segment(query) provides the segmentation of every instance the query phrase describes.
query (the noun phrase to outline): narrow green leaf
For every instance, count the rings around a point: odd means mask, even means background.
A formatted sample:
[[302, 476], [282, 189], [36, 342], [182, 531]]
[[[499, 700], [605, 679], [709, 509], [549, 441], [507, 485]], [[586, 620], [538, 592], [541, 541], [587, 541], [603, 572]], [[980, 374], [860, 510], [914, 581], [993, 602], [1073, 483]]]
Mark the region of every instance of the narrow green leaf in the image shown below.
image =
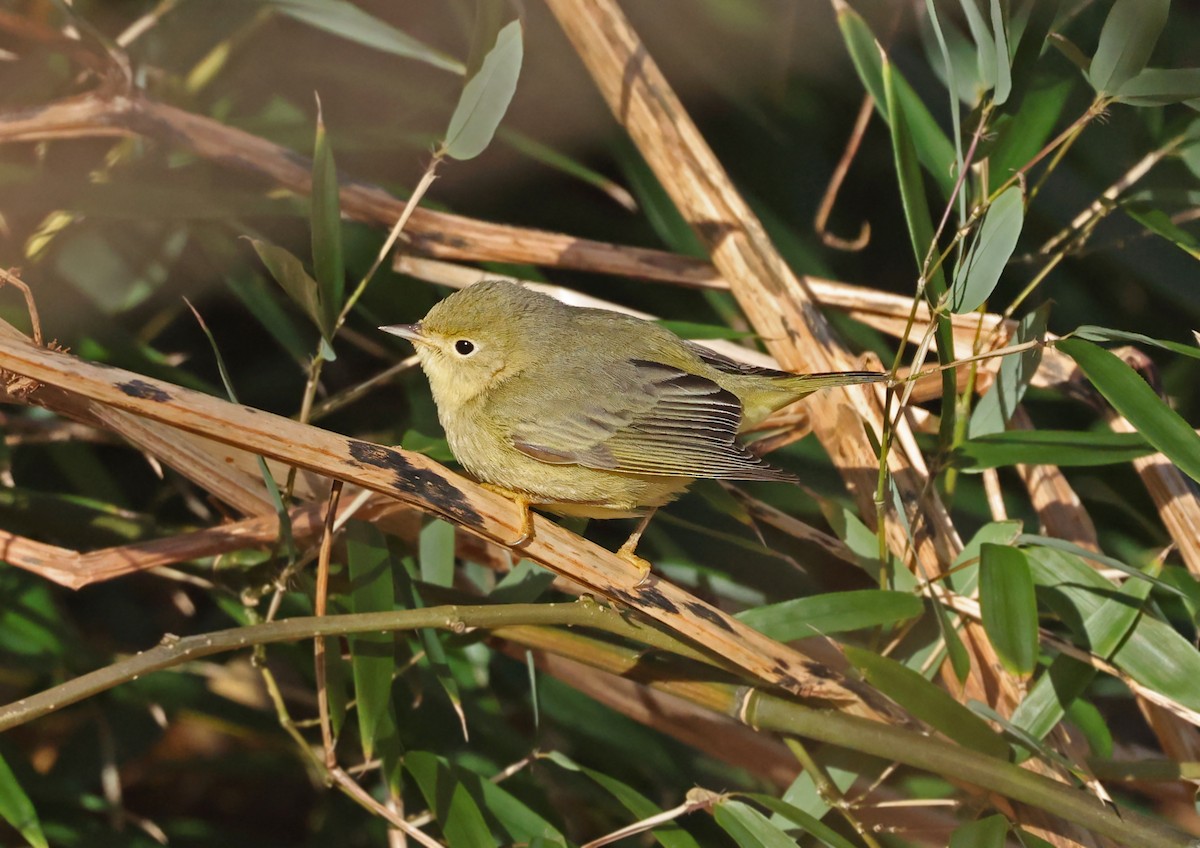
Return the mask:
[[404, 767], [415, 780], [428, 806], [440, 825], [450, 848], [495, 848], [497, 841], [491, 833], [479, 804], [461, 779], [457, 771], [442, 759], [427, 751], [409, 751], [404, 758]]
[[377, 50], [420, 61], [440, 69], [460, 74], [464, 72], [464, 64], [425, 44], [359, 8], [347, 0], [268, 0], [269, 4], [290, 17], [332, 34]]
[[1166, 593], [1182, 597], [1179, 589], [1168, 582], [1158, 578], [1135, 566], [1115, 558], [1075, 544], [1063, 539], [1032, 534], [1021, 533], [1015, 543], [1022, 546], [1034, 545], [1053, 549], [1073, 555], [1083, 560], [1094, 562], [1124, 573], [1135, 580], [1157, 588]]
[[[364, 754], [368, 759], [374, 756], [377, 739], [388, 731], [392, 719], [391, 688], [395, 667], [394, 636], [390, 633], [373, 633], [348, 636], [352, 657], [352, 668], [356, 697], [358, 721]], [[396, 607], [390, 556], [383, 536], [372, 524], [352, 520], [347, 526], [346, 545], [349, 574], [351, 585], [349, 596], [352, 611], [356, 613], [388, 611]]]
[[923, 601], [915, 595], [902, 592], [879, 590], [859, 590], [822, 594], [759, 607], [741, 612], [736, 617], [744, 623], [777, 640], [788, 641], [816, 635], [850, 631], [870, 627], [895, 624], [921, 615], [924, 609]]
[[1005, 3], [1003, 7], [1000, 0], [990, 0], [990, 19], [993, 39], [995, 44], [994, 55], [995, 68], [994, 73], [995, 83], [992, 100], [998, 106], [1003, 105], [1008, 99], [1012, 91], [1012, 81], [1008, 37], [1005, 16]]
[[1186, 102], [1200, 98], [1200, 68], [1175, 68], [1165, 69], [1149, 68], [1143, 70], [1120, 86], [1116, 94], [1116, 101], [1136, 106], [1148, 106], [1163, 105]]
[[1101, 327], [1093, 325], [1083, 325], [1072, 332], [1069, 336], [1093, 341], [1125, 341], [1150, 345], [1194, 358], [1200, 358], [1200, 347], [1185, 344], [1173, 341], [1153, 338], [1140, 333]]
[[[883, 92], [889, 119], [894, 158], [906, 220], [919, 274], [926, 275], [926, 258], [936, 255], [936, 244], [922, 177], [918, 165], [905, 107], [899, 93], [896, 76], [889, 61], [883, 56], [882, 63]], [[943, 398], [939, 433], [944, 446], [951, 443], [955, 429], [957, 388], [953, 368], [942, 373]], [[954, 340], [950, 318], [938, 309], [936, 334], [939, 358], [948, 363], [954, 354]], [[946, 292], [946, 281], [942, 268], [939, 264], [926, 278], [927, 296], [932, 306], [938, 304]]]
[[956, 829], [950, 837], [948, 848], [1004, 848], [1009, 828], [1009, 823], [1003, 815], [995, 815], [964, 825]]
[[248, 239], [272, 276], [290, 298], [298, 305], [324, 335], [324, 313], [321, 303], [320, 289], [317, 283], [306, 271], [301, 260], [285, 249], [265, 241], [256, 239]]
[[0, 817], [19, 833], [34, 848], [48, 848], [48, 844], [35, 809], [32, 803], [4, 758], [0, 755]]
[[760, 793], [751, 793], [746, 796], [770, 810], [778, 816], [791, 822], [830, 848], [855, 848], [851, 842], [813, 816], [793, 805], [773, 796]]
[[924, 678], [920, 674], [889, 658], [852, 646], [845, 646], [845, 653], [850, 662], [863, 673], [867, 680], [915, 716], [931, 725], [952, 739], [967, 747], [988, 755], [1002, 759], [1007, 759], [1008, 745], [985, 722], [943, 690]]
[[1150, 231], [1172, 243], [1196, 259], [1200, 259], [1200, 239], [1171, 220], [1171, 216], [1162, 210], [1142, 203], [1124, 203], [1121, 207], [1129, 216]]
[[[988, 191], [994, 191], [1030, 161], [1047, 142], [1054, 131], [1062, 122], [1063, 112], [1073, 91], [1078, 84], [1077, 78], [1046, 74], [1031, 81], [1021, 100], [1020, 108], [994, 119], [991, 128], [997, 137], [988, 156], [990, 167]], [[1042, 8], [1040, 0], [1035, 8]]]
[[331, 145], [326, 132], [318, 100], [318, 111], [312, 167], [312, 187], [310, 217], [314, 274], [319, 287], [323, 333], [327, 339], [333, 328], [343, 303], [345, 282], [338, 178]]
[[235, 276], [229, 273], [220, 275], [225, 284], [241, 302], [246, 311], [255, 318], [275, 341], [298, 363], [303, 363], [310, 354], [309, 347], [305, 342], [292, 315], [282, 306], [275, 291], [260, 274], [255, 273]]
[[639, 212], [638, 203], [627, 189], [612, 179], [566, 154], [531, 137], [510, 128], [500, 127], [496, 133], [501, 141], [526, 156], [546, 166], [576, 179], [599, 190], [630, 212]]
[[985, 89], [992, 89], [996, 83], [997, 47], [991, 30], [985, 22], [976, 0], [959, 0], [971, 36], [975, 43], [978, 69], [978, 76]]
[[474, 158], [488, 146], [514, 95], [521, 67], [523, 52], [522, 29], [520, 21], [512, 21], [499, 32], [494, 46], [485, 58], [478, 73], [467, 82], [451, 119], [443, 147], [445, 154], [453, 158], [462, 160]]
[[422, 581], [438, 586], [447, 587], [452, 585], [455, 566], [455, 525], [440, 519], [432, 519], [420, 532], [418, 557]]
[[1030, 691], [1013, 712], [1011, 723], [1037, 740], [1041, 740], [1062, 720], [1068, 706], [1083, 693], [1097, 674], [1093, 667], [1066, 655], [1059, 655], [1036, 681]]
[[[949, 198], [956, 179], [949, 166], [956, 161], [955, 148], [916, 93], [901, 75], [892, 70], [894, 96], [902, 104], [907, 120], [909, 136], [921, 163], [937, 183], [943, 198]], [[883, 119], [891, 124], [893, 110], [889, 109], [883, 74], [884, 57], [875, 37], [863, 19], [847, 4], [839, 4], [837, 11], [838, 24], [852, 61], [864, 86], [873, 97], [878, 111]]]
[[[638, 819], [645, 819], [663, 812], [662, 808], [631, 787], [619, 780], [602, 772], [582, 766], [560, 752], [554, 751], [544, 756], [562, 768], [585, 775], [611, 795]], [[698, 848], [698, 844], [693, 837], [676, 822], [672, 821], [655, 828], [651, 833], [664, 848]]]
[[950, 309], [958, 314], [974, 311], [983, 304], [992, 293], [1015, 249], [1024, 221], [1024, 196], [1020, 186], [1014, 185], [1003, 192], [986, 211], [976, 237], [956, 271], [950, 291]]
[[1112, 733], [1104, 717], [1093, 703], [1082, 699], [1077, 699], [1069, 705], [1066, 718], [1082, 732], [1093, 756], [1099, 758], [1112, 758], [1114, 745]]
[[1128, 81], [1144, 69], [1166, 23], [1171, 0], [1115, 0], [1102, 29], [1097, 49], [1090, 63], [1089, 79], [1098, 93], [1114, 94]]
[[1200, 438], [1192, 427], [1163, 401], [1158, 395], [1130, 366], [1108, 351], [1082, 339], [1066, 339], [1058, 343], [1058, 349], [1072, 357], [1097, 389], [1147, 440], [1194, 480], [1200, 482]]
[[1029, 566], [1024, 553], [1018, 548], [985, 543], [981, 550], [979, 594], [983, 626], [1002, 664], [1010, 673], [1023, 678], [1031, 675], [1036, 665], [1038, 646], [1038, 628], [1037, 607], [1034, 585]]
[[1156, 451], [1140, 434], [1103, 431], [1012, 430], [969, 439], [958, 446], [950, 459], [955, 466], [966, 469], [977, 470], [1023, 464], [1044, 464], [1065, 467], [1092, 466], [1125, 463]]
[[714, 808], [714, 820], [741, 848], [796, 848], [796, 841], [754, 808], [737, 800], [725, 799]]

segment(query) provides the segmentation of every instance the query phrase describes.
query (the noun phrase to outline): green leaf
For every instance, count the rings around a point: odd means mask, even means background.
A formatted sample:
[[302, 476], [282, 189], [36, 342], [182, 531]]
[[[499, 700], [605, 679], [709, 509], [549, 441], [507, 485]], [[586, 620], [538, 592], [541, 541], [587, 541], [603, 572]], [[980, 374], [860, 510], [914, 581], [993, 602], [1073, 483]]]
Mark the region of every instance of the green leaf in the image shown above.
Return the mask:
[[448, 587], [452, 585], [455, 567], [455, 525], [440, 519], [433, 519], [423, 527], [420, 533], [418, 558], [422, 580], [437, 586]]
[[[949, 166], [957, 160], [954, 147], [916, 93], [901, 75], [893, 70], [891, 74], [893, 78], [894, 98], [901, 104], [907, 120], [907, 132], [919, 160], [937, 183], [944, 198], [949, 198], [954, 187], [955, 177]], [[837, 9], [838, 25], [855, 68], [864, 86], [871, 95], [882, 118], [890, 124], [895, 110], [889, 107], [884, 80], [884, 64], [886, 60], [872, 32], [863, 19], [847, 4], [838, 4]]]
[[440, 462], [453, 462], [455, 458], [445, 438], [428, 436], [416, 430], [409, 429], [401, 439], [401, 446], [406, 450], [421, 453]]
[[272, 276], [285, 292], [304, 312], [321, 332], [326, 335], [325, 313], [322, 307], [320, 290], [318, 284], [306, 271], [301, 260], [285, 249], [262, 240], [248, 239]]
[[1123, 84], [1116, 93], [1116, 101], [1136, 106], [1149, 106], [1164, 105], [1191, 101], [1200, 98], [1200, 68], [1175, 68], [1165, 69], [1147, 68]]
[[984, 88], [991, 89], [996, 85], [997, 48], [992, 31], [984, 20], [976, 0], [959, 0], [970, 33], [976, 45], [976, 59], [978, 67], [978, 76]]
[[981, 550], [979, 595], [983, 626], [1002, 664], [1010, 673], [1023, 678], [1031, 675], [1036, 665], [1038, 649], [1038, 622], [1035, 590], [1028, 563], [1023, 552], [1018, 548], [985, 543]]
[[[922, 177], [917, 164], [916, 153], [904, 103], [892, 65], [884, 57], [882, 67], [883, 92], [889, 119], [894, 158], [901, 194], [902, 203], [919, 274], [926, 275], [926, 259], [936, 255], [936, 244]], [[939, 434], [944, 445], [951, 443], [955, 429], [957, 387], [953, 369], [948, 369], [942, 373], [943, 398]], [[954, 341], [950, 317], [938, 309], [936, 334], [939, 356], [946, 363], [953, 357]], [[929, 274], [926, 282], [927, 296], [931, 304], [937, 304], [946, 292], [945, 277], [940, 263]]]
[[1043, 739], [1062, 719], [1070, 703], [1084, 692], [1096, 675], [1096, 670], [1091, 666], [1064, 654], [1056, 657], [1047, 670], [1043, 672], [1025, 697], [1013, 712], [1011, 723], [1038, 740]]
[[1009, 746], [986, 723], [942, 689], [933, 684], [918, 673], [895, 661], [857, 647], [845, 646], [846, 658], [862, 672], [868, 681], [915, 716], [966, 747], [997, 758], [1007, 759]]
[[1178, 588], [1170, 583], [1118, 559], [1075, 544], [1066, 540], [1034, 534], [1021, 533], [1017, 538], [1016, 544], [1023, 546], [1035, 545], [1055, 549], [1075, 556], [1086, 561], [1091, 561], [1122, 572], [1138, 581], [1154, 586], [1164, 592], [1183, 598]]
[[994, 55], [995, 69], [994, 74], [995, 84], [992, 101], [998, 106], [1007, 102], [1012, 90], [1012, 83], [1009, 48], [1004, 9], [999, 0], [990, 0], [990, 19], [995, 46]]
[[1065, 467], [1106, 465], [1128, 462], [1156, 451], [1140, 434], [1099, 431], [1013, 430], [969, 439], [958, 446], [952, 455], [952, 463], [957, 467], [974, 470], [1024, 464], [1044, 464]]
[[523, 52], [521, 21], [513, 21], [500, 30], [494, 46], [485, 58], [478, 73], [467, 82], [451, 119], [443, 147], [445, 154], [453, 158], [462, 160], [474, 158], [488, 146], [514, 95], [521, 67]]
[[[349, 636], [359, 727], [364, 755], [368, 759], [374, 756], [377, 739], [391, 732], [393, 726], [391, 699], [392, 679], [395, 668], [394, 637], [392, 633], [371, 633]], [[349, 595], [350, 605], [354, 613], [389, 611], [396, 607], [390, 556], [383, 535], [372, 524], [351, 520], [346, 530], [346, 548], [351, 586]]]
[[1004, 848], [1009, 828], [1009, 823], [1003, 815], [994, 815], [987, 818], [972, 822], [956, 829], [949, 839], [948, 848]]
[[[649, 818], [664, 811], [659, 806], [625, 783], [602, 772], [582, 766], [560, 752], [552, 751], [544, 757], [562, 768], [585, 775], [609, 793], [639, 820]], [[693, 837], [676, 822], [671, 821], [654, 829], [651, 833], [664, 848], [698, 848], [698, 844]]]
[[1166, 212], [1142, 203], [1130, 203], [1121, 204], [1126, 214], [1150, 231], [1172, 243], [1196, 259], [1200, 259], [1200, 239], [1176, 224]]
[[1126, 341], [1136, 343], [1146, 344], [1168, 350], [1183, 355], [1200, 359], [1200, 348], [1178, 342], [1153, 338], [1140, 333], [1107, 328], [1091, 325], [1083, 325], [1071, 333], [1071, 337], [1080, 338], [1092, 341]]
[[0, 755], [0, 817], [19, 833], [34, 848], [49, 848], [34, 806], [3, 757]]
[[[1138, 682], [1194, 710], [1200, 709], [1200, 652], [1167, 624], [1143, 613], [1136, 622], [1132, 632], [1119, 646], [1110, 659]], [[1113, 584], [1077, 558], [1050, 548], [1031, 548], [1026, 551], [1040, 599], [1055, 610], [1085, 647], [1107, 639], [1104, 619], [1097, 619], [1093, 615], [1116, 594]]]
[[295, 320], [280, 303], [274, 290], [261, 275], [256, 273], [236, 276], [225, 274], [221, 275], [223, 282], [241, 302], [246, 311], [256, 319], [276, 342], [298, 363], [303, 363], [311, 353], [305, 342]]
[[[1010, 114], [998, 116], [991, 125], [997, 137], [989, 155], [989, 191], [994, 191], [1034, 157], [1045, 144], [1061, 121], [1064, 109], [1073, 90], [1077, 84], [1076, 78], [1047, 75], [1033, 83], [1021, 101], [1020, 108]], [[1042, 9], [1042, 0], [1034, 8]]]
[[560, 151], [520, 132], [501, 126], [496, 133], [501, 141], [533, 160], [600, 190], [630, 212], [637, 212], [639, 207], [632, 194], [624, 187], [603, 174]]
[[1003, 192], [987, 209], [977, 235], [956, 271], [950, 291], [950, 309], [956, 313], [971, 312], [980, 307], [992, 293], [1015, 249], [1024, 221], [1024, 197], [1020, 186], [1014, 185]]
[[1112, 353], [1082, 339], [1073, 338], [1059, 341], [1058, 349], [1073, 358], [1087, 377], [1116, 410], [1122, 415], [1152, 444], [1193, 480], [1200, 482], [1200, 437], [1182, 417], [1168, 406], [1133, 369]]
[[1170, 0], [1115, 0], [1102, 29], [1098, 46], [1090, 64], [1089, 79], [1098, 93], [1114, 94], [1127, 82], [1142, 71], [1149, 59], [1168, 18]]
[[924, 607], [921, 598], [909, 593], [881, 590], [859, 590], [822, 594], [759, 607], [741, 612], [736, 617], [744, 623], [777, 640], [784, 641], [884, 625], [890, 625], [922, 615]]
[[778, 816], [788, 820], [830, 848], [854, 848], [853, 844], [815, 817], [793, 805], [773, 796], [760, 793], [751, 793], [746, 796], [770, 810]]
[[[1038, 0], [1031, 4], [1029, 16], [1021, 33], [1013, 57], [1011, 70], [1012, 92], [1007, 102], [1008, 110], [1019, 115], [1030, 105], [1025, 102], [1025, 94], [1035, 76], [1034, 71], [1054, 22], [1061, 6], [1062, 0]], [[1037, 150], [1040, 146], [1040, 142], [1032, 149]], [[1071, 80], [1065, 81], [1069, 87]]]
[[404, 757], [404, 767], [415, 780], [428, 806], [440, 825], [450, 848], [495, 848], [497, 842], [490, 830], [478, 802], [461, 779], [459, 773], [442, 759], [427, 751], [410, 751]]
[[726, 326], [684, 321], [658, 320], [654, 322], [671, 331], [682, 338], [699, 340], [714, 339], [739, 340], [756, 337], [753, 332], [740, 331]]
[[310, 218], [314, 272], [319, 289], [322, 320], [320, 325], [327, 340], [334, 327], [343, 302], [345, 281], [341, 226], [339, 187], [335, 163], [318, 102], [318, 112], [312, 168], [312, 188]]
[[515, 567], [498, 582], [488, 597], [493, 603], [528, 603], [537, 600], [554, 582], [556, 575], [529, 559], [521, 559]]
[[714, 820], [742, 848], [796, 848], [796, 841], [754, 808], [742, 802], [726, 798], [714, 808]]
[[268, 0], [269, 4], [290, 17], [332, 34], [377, 50], [420, 61], [440, 69], [460, 74], [464, 72], [464, 64], [425, 44], [362, 10], [347, 0]]

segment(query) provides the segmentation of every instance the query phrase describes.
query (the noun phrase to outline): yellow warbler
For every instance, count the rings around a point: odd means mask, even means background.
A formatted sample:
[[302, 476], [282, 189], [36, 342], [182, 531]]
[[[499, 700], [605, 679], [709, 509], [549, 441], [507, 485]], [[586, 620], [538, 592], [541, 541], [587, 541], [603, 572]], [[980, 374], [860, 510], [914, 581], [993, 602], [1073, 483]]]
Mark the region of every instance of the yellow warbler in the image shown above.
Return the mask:
[[[674, 499], [696, 478], [791, 481], [795, 476], [767, 464], [738, 440], [738, 434], [778, 409], [821, 388], [886, 380], [886, 373], [846, 372], [799, 375], [742, 364], [681, 338], [662, 326], [612, 311], [571, 306], [508, 281], [483, 281], [457, 292], [434, 306], [420, 323], [379, 328], [414, 342], [452, 452], [466, 470], [484, 483], [515, 498], [525, 510], [521, 537], [512, 544], [526, 543], [532, 532], [531, 504], [562, 515], [608, 518], [641, 516]], [[647, 573], [650, 566], [633, 553], [649, 515], [618, 553]]]

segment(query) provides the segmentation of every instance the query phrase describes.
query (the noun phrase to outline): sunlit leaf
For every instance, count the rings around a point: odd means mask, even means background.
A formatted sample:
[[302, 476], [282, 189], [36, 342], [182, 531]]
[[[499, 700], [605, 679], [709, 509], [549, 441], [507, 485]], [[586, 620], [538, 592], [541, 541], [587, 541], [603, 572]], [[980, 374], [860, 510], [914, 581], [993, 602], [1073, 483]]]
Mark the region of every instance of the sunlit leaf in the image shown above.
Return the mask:
[[977, 235], [954, 276], [950, 291], [950, 308], [957, 313], [971, 312], [983, 304], [992, 293], [1015, 249], [1024, 221], [1024, 197], [1021, 187], [1014, 185], [1003, 192], [986, 211]]
[[1140, 333], [1091, 325], [1082, 325], [1070, 334], [1073, 337], [1085, 339], [1089, 341], [1124, 341], [1155, 346], [1179, 354], [1200, 359], [1200, 347], [1173, 341], [1154, 338]]
[[485, 58], [478, 73], [467, 82], [449, 124], [443, 148], [446, 155], [461, 160], [474, 158], [488, 146], [514, 95], [522, 62], [523, 51], [522, 28], [519, 21], [512, 21], [499, 31], [494, 46]]
[[1167, 213], [1160, 209], [1137, 203], [1122, 204], [1123, 209], [1129, 216], [1152, 232], [1172, 243], [1196, 259], [1200, 259], [1200, 238], [1176, 224]]
[[1104, 23], [1097, 49], [1091, 61], [1089, 79], [1097, 92], [1115, 94], [1126, 82], [1144, 70], [1167, 20], [1171, 0], [1115, 0]]
[[455, 565], [455, 528], [453, 524], [440, 519], [433, 519], [422, 528], [419, 538], [418, 558], [421, 577], [423, 581], [438, 586], [448, 587], [452, 584]]
[[1007, 758], [1008, 745], [981, 719], [947, 693], [916, 672], [889, 658], [852, 646], [844, 646], [847, 659], [864, 674], [867, 680], [915, 716], [928, 723], [952, 739], [965, 746], [993, 757]]
[[1081, 339], [1066, 339], [1058, 343], [1058, 349], [1072, 357], [1097, 389], [1146, 439], [1194, 480], [1200, 482], [1200, 436], [1179, 414], [1169, 407], [1131, 367], [1109, 351]]
[[740, 612], [736, 617], [750, 626], [777, 640], [788, 641], [820, 634], [828, 634], [884, 625], [890, 625], [919, 616], [924, 608], [921, 599], [915, 595], [901, 592], [877, 590], [859, 590], [823, 594], [781, 602]]
[[1026, 677], [1032, 674], [1036, 664], [1038, 648], [1038, 618], [1034, 585], [1024, 553], [1016, 547], [986, 544], [981, 551], [979, 597], [983, 625], [1002, 665], [1011, 673], [1019, 677]]
[[760, 793], [754, 793], [747, 796], [781, 818], [786, 819], [830, 848], [854, 848], [853, 844], [830, 827], [824, 824], [820, 820], [795, 806], [773, 796]]

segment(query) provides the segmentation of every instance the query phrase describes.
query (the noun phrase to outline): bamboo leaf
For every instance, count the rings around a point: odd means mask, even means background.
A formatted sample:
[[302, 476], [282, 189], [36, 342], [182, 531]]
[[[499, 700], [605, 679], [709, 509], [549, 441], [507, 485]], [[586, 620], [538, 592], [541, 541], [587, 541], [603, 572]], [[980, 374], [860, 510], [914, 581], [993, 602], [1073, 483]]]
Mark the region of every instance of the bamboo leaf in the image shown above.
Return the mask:
[[285, 249], [265, 241], [256, 239], [249, 239], [261, 260], [276, 281], [290, 298], [297, 304], [312, 321], [315, 326], [325, 334], [324, 311], [322, 307], [320, 289], [317, 283], [306, 271], [301, 260]]
[[955, 313], [971, 312], [981, 306], [992, 293], [1015, 249], [1024, 221], [1024, 197], [1020, 186], [1014, 185], [1003, 192], [986, 211], [977, 236], [956, 271], [950, 292], [950, 308]]
[[962, 826], [956, 829], [949, 839], [948, 848], [1004, 848], [1009, 830], [1009, 823], [1003, 815], [994, 815]]
[[1127, 82], [1143, 70], [1166, 23], [1170, 4], [1169, 0], [1115, 0], [1102, 29], [1098, 46], [1090, 64], [1089, 79], [1098, 93], [1115, 94]]
[[795, 848], [796, 841], [770, 821], [767, 817], [745, 803], [731, 799], [725, 799], [714, 808], [714, 818], [718, 825], [742, 848]]
[[1200, 359], [1200, 347], [1167, 340], [1158, 339], [1139, 333], [1084, 324], [1071, 333], [1071, 337], [1080, 338], [1091, 341], [1126, 341], [1154, 346], [1183, 355]]
[[438, 68], [460, 74], [465, 70], [462, 63], [443, 53], [434, 49], [345, 0], [269, 0], [269, 4], [290, 17], [332, 34], [377, 50], [420, 61]]
[[474, 158], [488, 146], [514, 95], [521, 67], [523, 54], [522, 29], [520, 21], [512, 21], [500, 30], [493, 47], [484, 59], [478, 73], [467, 82], [451, 119], [443, 146], [444, 153], [453, 158], [462, 160]]
[[986, 723], [942, 689], [936, 686], [916, 672], [893, 660], [860, 648], [845, 646], [846, 658], [865, 675], [867, 680], [915, 716], [931, 725], [952, 739], [967, 747], [993, 757], [1007, 759], [1008, 746]]
[[[394, 636], [388, 633], [349, 636], [359, 729], [364, 754], [368, 759], [375, 755], [377, 740], [390, 733], [392, 726], [391, 687], [395, 667]], [[395, 608], [395, 592], [391, 568], [391, 560], [384, 537], [372, 524], [352, 520], [347, 526], [346, 545], [348, 568], [351, 585], [349, 596], [352, 611], [356, 613], [387, 611]]]
[[824, 594], [791, 600], [747, 610], [736, 615], [741, 621], [775, 639], [784, 641], [884, 625], [892, 625], [921, 615], [924, 608], [921, 598], [909, 593], [880, 590], [860, 590]]
[[979, 595], [983, 625], [1002, 665], [1011, 673], [1023, 678], [1031, 675], [1036, 665], [1038, 646], [1038, 628], [1037, 605], [1033, 580], [1024, 553], [1018, 548], [985, 543], [981, 550]]
[[336, 167], [318, 102], [318, 114], [312, 168], [312, 190], [310, 216], [314, 273], [320, 291], [321, 327], [327, 341], [332, 332], [343, 302], [345, 281], [341, 226], [339, 188]]
[[48, 848], [48, 844], [35, 809], [32, 803], [4, 758], [0, 755], [0, 817], [19, 833], [34, 848]]
[[1116, 101], [1136, 106], [1154, 106], [1186, 102], [1200, 99], [1200, 68], [1170, 68], [1166, 69], [1146, 68], [1120, 86], [1116, 94]]
[[955, 466], [966, 469], [977, 470], [1023, 464], [1045, 464], [1065, 467], [1092, 466], [1125, 463], [1154, 452], [1154, 448], [1140, 434], [1099, 431], [1014, 430], [972, 438], [960, 444], [953, 453], [951, 460]]
[[770, 810], [776, 815], [791, 822], [830, 848], [854, 848], [853, 844], [818, 819], [797, 807], [771, 795], [752, 793], [746, 796]]
[[1146, 439], [1194, 480], [1200, 482], [1200, 437], [1182, 417], [1168, 406], [1133, 369], [1109, 351], [1081, 339], [1066, 339], [1058, 343], [1058, 349], [1072, 357], [1097, 389]]
[[461, 779], [457, 771], [442, 759], [427, 751], [409, 751], [404, 758], [404, 768], [413, 778], [441, 827], [450, 848], [495, 848], [497, 843], [490, 830], [478, 802]]
[[436, 586], [449, 587], [453, 581], [455, 565], [455, 529], [453, 524], [440, 519], [433, 519], [424, 526], [419, 534], [418, 559], [422, 580]]

